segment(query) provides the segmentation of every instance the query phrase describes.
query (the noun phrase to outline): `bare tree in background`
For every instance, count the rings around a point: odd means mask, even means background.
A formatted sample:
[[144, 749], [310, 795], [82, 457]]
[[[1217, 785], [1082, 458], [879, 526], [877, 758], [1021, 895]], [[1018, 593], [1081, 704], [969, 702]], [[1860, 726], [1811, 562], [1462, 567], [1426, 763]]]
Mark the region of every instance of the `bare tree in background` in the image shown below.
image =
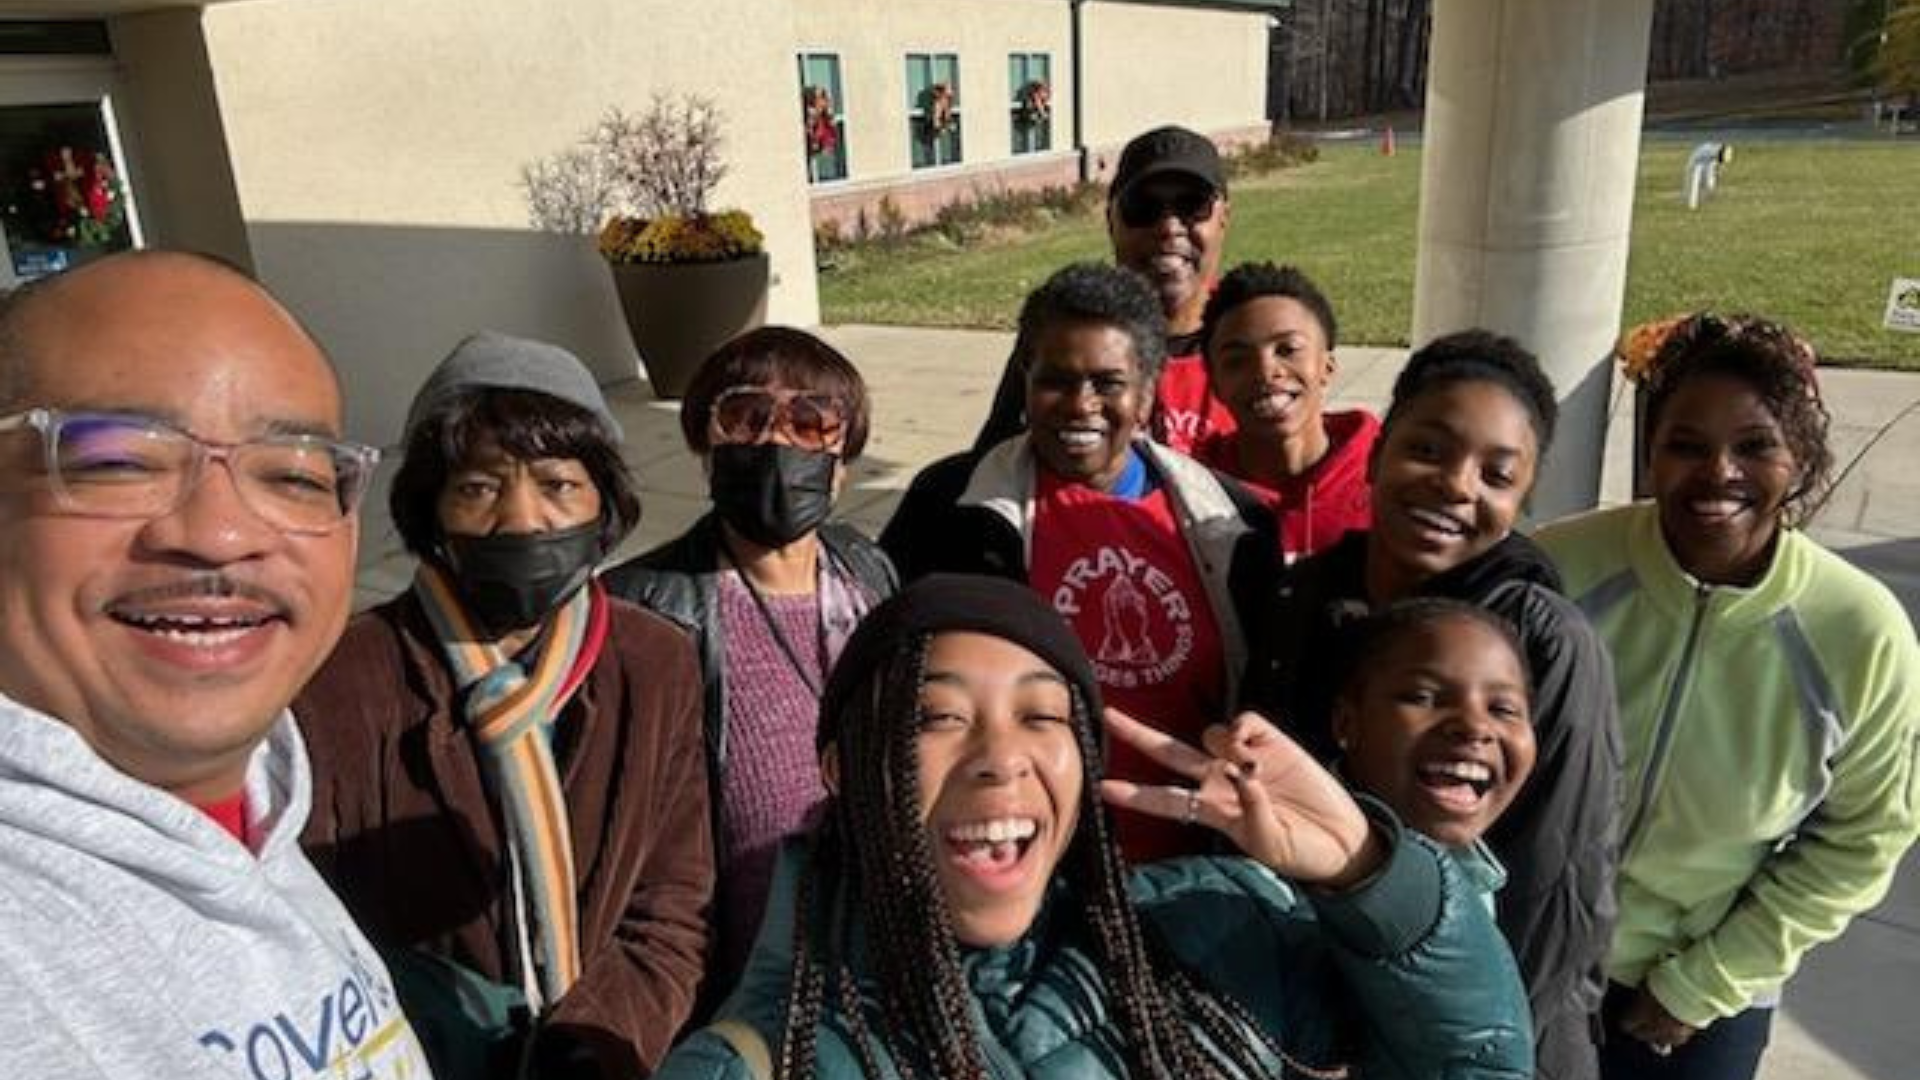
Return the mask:
[[1280, 15], [1280, 22], [1274, 31], [1281, 39], [1280, 47], [1285, 57], [1285, 84], [1278, 88], [1277, 96], [1285, 100], [1275, 111], [1277, 117], [1309, 117], [1323, 123], [1331, 116], [1329, 93], [1332, 58], [1331, 37], [1328, 31], [1332, 0], [1306, 0], [1295, 4]]
[[1858, 39], [1863, 28], [1876, 20], [1862, 9], [1885, 10], [1880, 0], [1656, 0], [1650, 45], [1649, 78], [1655, 80], [1694, 79], [1755, 72], [1832, 70], [1845, 63], [1848, 45]]
[[1394, 80], [1394, 90], [1397, 100], [1405, 107], [1417, 107], [1423, 103], [1431, 32], [1431, 0], [1408, 0], [1402, 17]]
[[1280, 36], [1284, 85], [1276, 88], [1275, 98], [1286, 102], [1275, 114], [1321, 120], [1379, 110], [1419, 107], [1424, 97], [1432, 14], [1432, 0], [1298, 0], [1282, 15], [1275, 33]]

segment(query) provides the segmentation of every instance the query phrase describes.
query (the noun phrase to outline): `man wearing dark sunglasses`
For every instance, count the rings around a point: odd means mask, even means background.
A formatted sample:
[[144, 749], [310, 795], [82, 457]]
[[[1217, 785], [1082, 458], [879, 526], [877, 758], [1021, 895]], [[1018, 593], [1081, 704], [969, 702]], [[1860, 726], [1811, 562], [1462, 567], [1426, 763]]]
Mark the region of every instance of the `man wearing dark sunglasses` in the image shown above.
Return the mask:
[[286, 706], [338, 640], [352, 598], [358, 502], [379, 454], [342, 438], [340, 385], [319, 346], [266, 291], [234, 269], [198, 255], [146, 252], [111, 256], [0, 299], [0, 927], [0, 1076], [134, 1078], [239, 1075], [425, 1077], [427, 1066], [380, 959], [297, 845], [313, 790], [303, 741]]
[[[1139, 135], [1124, 147], [1109, 188], [1107, 223], [1115, 263], [1145, 277], [1155, 291], [1168, 325], [1167, 362], [1158, 380], [1149, 430], [1155, 439], [1187, 454], [1208, 434], [1232, 432], [1234, 418], [1211, 393], [1201, 349], [1201, 318], [1221, 265], [1230, 216], [1225, 167], [1212, 141], [1184, 127], [1164, 126]], [[1025, 346], [1017, 340], [987, 419], [974, 445], [980, 452], [1024, 430]]]

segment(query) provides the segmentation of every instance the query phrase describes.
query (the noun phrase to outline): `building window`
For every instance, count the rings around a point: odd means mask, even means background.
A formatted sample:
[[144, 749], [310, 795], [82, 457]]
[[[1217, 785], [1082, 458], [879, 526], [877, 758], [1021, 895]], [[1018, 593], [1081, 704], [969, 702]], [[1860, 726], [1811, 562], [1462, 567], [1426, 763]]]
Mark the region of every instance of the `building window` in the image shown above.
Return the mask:
[[801, 113], [809, 182], [817, 183], [847, 179], [848, 173], [845, 115], [839, 56], [828, 53], [802, 53], [798, 57]]
[[1050, 74], [1050, 56], [1045, 53], [1014, 53], [1009, 55], [1010, 143], [1012, 153], [1016, 155], [1043, 152], [1051, 148], [1052, 108], [1052, 86]]
[[0, 181], [5, 183], [0, 209], [0, 288], [74, 267], [106, 254], [139, 246], [141, 236], [108, 89], [110, 69], [50, 77], [45, 84], [10, 93], [0, 109]]
[[0, 23], [0, 53], [9, 56], [112, 56], [111, 41], [106, 22], [97, 20], [9, 20]]
[[957, 54], [907, 54], [906, 72], [908, 128], [912, 167], [917, 169], [962, 162], [961, 101]]

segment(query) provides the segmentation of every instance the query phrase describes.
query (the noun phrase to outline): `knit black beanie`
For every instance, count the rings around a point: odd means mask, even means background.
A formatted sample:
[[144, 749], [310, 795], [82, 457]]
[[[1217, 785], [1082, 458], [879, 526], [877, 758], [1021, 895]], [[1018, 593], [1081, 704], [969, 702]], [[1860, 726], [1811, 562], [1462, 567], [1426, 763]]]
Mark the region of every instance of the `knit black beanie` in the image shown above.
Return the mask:
[[918, 580], [871, 611], [848, 640], [825, 685], [816, 740], [816, 749], [823, 750], [837, 738], [841, 716], [849, 702], [884, 666], [913, 646], [924, 635], [946, 631], [976, 631], [1022, 646], [1047, 662], [1074, 685], [1089, 711], [1090, 720], [1099, 733], [1101, 709], [1100, 689], [1084, 649], [1064, 619], [1026, 585], [1002, 578], [959, 574], [937, 574]]

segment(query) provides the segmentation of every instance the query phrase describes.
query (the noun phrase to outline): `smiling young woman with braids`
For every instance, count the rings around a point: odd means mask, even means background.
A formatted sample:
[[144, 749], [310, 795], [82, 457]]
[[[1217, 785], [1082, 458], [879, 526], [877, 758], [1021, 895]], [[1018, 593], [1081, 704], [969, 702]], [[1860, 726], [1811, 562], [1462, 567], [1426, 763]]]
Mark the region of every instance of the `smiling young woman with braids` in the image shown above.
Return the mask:
[[[819, 740], [830, 796], [824, 824], [784, 856], [755, 954], [718, 1022], [684, 1042], [655, 1075], [672, 1080], [742, 1080], [746, 1078], [1279, 1077], [1526, 1077], [1533, 1066], [1525, 999], [1512, 961], [1483, 908], [1446, 858], [1375, 804], [1364, 811], [1294, 744], [1254, 716], [1207, 732], [1204, 752], [1108, 710], [1107, 729], [1186, 779], [1178, 786], [1102, 781], [1101, 695], [1085, 652], [1068, 627], [1031, 589], [1000, 579], [934, 575], [879, 606], [849, 641], [825, 691]], [[1128, 872], [1102, 801], [1218, 829], [1250, 857], [1184, 857]]]

